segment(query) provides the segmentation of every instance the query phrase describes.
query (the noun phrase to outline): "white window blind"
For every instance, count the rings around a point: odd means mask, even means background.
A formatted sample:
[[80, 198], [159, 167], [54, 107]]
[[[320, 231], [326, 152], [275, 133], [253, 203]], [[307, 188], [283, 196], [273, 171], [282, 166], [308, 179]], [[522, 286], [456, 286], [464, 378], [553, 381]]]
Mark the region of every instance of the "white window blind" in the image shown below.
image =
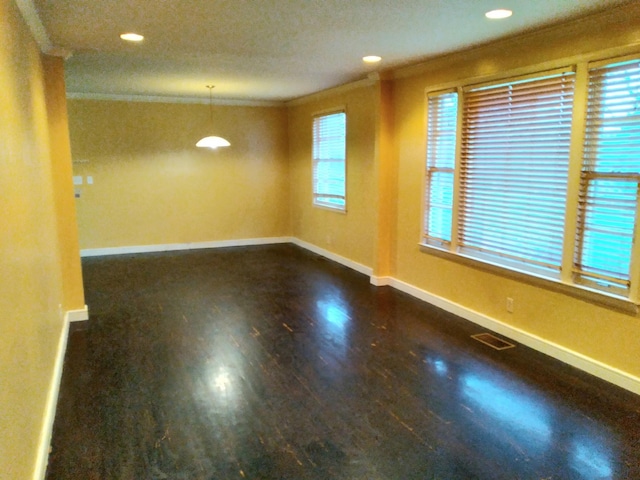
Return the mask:
[[313, 124], [313, 201], [315, 205], [342, 210], [346, 210], [346, 112], [338, 112], [314, 117]]
[[476, 88], [472, 87], [465, 90], [462, 136], [460, 209], [458, 224], [458, 241], [461, 252], [527, 270], [541, 271], [556, 277], [561, 267], [574, 85], [574, 72], [565, 72], [544, 77]]
[[454, 184], [458, 98], [458, 94], [454, 92], [447, 92], [428, 96], [427, 128], [426, 185], [424, 227], [424, 241], [429, 244], [440, 245], [450, 244], [451, 239], [452, 215]]
[[638, 199], [638, 188], [640, 177], [640, 62], [636, 60], [590, 69], [586, 127], [574, 269], [574, 277], [577, 282], [617, 293], [629, 292], [629, 274]]

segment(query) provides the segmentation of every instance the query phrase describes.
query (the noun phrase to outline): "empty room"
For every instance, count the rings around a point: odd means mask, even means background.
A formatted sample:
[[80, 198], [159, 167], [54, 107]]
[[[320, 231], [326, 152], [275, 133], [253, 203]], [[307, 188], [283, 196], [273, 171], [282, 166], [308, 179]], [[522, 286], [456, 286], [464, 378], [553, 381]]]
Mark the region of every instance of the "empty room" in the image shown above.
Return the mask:
[[640, 243], [640, 3], [616, 0], [304, 1], [152, 1], [0, 0], [0, 186], [2, 206], [0, 304], [2, 333], [0, 337], [0, 479], [640, 479]]

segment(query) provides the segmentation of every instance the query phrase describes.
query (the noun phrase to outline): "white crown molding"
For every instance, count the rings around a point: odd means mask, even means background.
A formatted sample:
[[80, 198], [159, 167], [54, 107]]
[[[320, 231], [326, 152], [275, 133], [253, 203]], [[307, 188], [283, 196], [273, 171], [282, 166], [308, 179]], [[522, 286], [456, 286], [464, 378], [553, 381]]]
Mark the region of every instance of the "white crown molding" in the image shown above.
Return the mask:
[[284, 104], [289, 107], [302, 105], [328, 97], [345, 93], [358, 88], [369, 87], [376, 84], [379, 80], [379, 76], [371, 75], [366, 78], [348, 83], [332, 88], [314, 93], [288, 101]]
[[[68, 91], [66, 95], [67, 99], [76, 100], [120, 101], [129, 102], [163, 103], [178, 104], [205, 104], [209, 105], [210, 100], [198, 97], [165, 96], [143, 95], [129, 95], [81, 92], [74, 92]], [[227, 106], [266, 107], [285, 107], [285, 102], [253, 100], [227, 99], [215, 98], [210, 102], [214, 105]]]
[[41, 51], [48, 55], [66, 58], [71, 57], [71, 52], [63, 47], [53, 45], [42, 21], [32, 0], [14, 0], [33, 36]]
[[[432, 71], [440, 69], [454, 63], [467, 60], [486, 51], [490, 57], [492, 52], [517, 43], [544, 44], [551, 35], [555, 34], [567, 38], [571, 35], [585, 30], [585, 25], [600, 29], [609, 28], [615, 28], [618, 23], [637, 19], [635, 13], [630, 19], [628, 7], [623, 4], [614, 6], [578, 17], [507, 36], [454, 51], [425, 58], [419, 61], [397, 66], [388, 72], [394, 80], [403, 79], [426, 74]], [[600, 51], [575, 55], [552, 60], [535, 65], [530, 65], [514, 71], [500, 72], [494, 75], [481, 75], [472, 79], [466, 79], [465, 83], [475, 83], [492, 77], [501, 78], [517, 75], [519, 70], [531, 72], [555, 68], [560, 64], [564, 66], [579, 62], [619, 55], [627, 51], [636, 52], [640, 41], [636, 38], [629, 38], [625, 46], [608, 48]]]

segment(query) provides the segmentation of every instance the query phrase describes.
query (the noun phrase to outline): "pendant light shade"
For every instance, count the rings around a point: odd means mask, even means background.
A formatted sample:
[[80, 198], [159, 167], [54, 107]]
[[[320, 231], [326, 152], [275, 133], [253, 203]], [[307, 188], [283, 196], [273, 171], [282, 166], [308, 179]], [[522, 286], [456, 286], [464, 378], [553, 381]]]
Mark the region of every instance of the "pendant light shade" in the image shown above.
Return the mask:
[[[197, 147], [205, 148], [216, 149], [220, 147], [225, 147], [230, 146], [230, 142], [223, 138], [218, 136], [207, 136], [198, 141], [196, 144]], [[210, 105], [210, 117], [211, 125], [213, 128], [213, 110], [212, 95], [213, 85], [206, 85], [209, 90]]]
[[218, 136], [209, 136], [203, 138], [196, 143], [196, 146], [199, 147], [215, 149], [219, 147], [223, 147], [230, 146], [230, 142], [223, 138]]

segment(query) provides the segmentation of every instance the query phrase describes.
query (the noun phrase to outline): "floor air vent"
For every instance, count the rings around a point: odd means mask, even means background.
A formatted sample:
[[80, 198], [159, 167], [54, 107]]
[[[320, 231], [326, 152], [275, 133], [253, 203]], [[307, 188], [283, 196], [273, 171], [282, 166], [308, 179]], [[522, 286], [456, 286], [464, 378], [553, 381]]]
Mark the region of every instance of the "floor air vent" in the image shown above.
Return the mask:
[[497, 350], [502, 350], [515, 347], [515, 345], [499, 338], [490, 333], [483, 333], [472, 335], [471, 337]]

